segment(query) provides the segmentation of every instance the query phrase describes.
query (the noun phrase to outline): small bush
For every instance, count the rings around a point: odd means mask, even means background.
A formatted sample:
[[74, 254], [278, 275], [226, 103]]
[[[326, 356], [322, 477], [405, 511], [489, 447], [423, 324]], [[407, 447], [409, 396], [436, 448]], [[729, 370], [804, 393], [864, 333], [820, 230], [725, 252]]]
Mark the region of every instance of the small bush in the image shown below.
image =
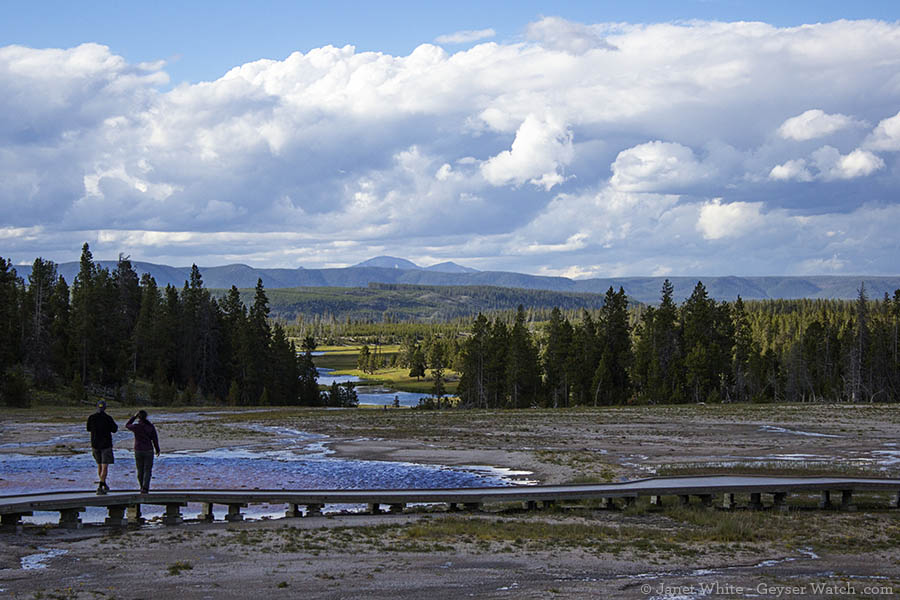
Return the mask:
[[192, 570], [194, 566], [190, 563], [185, 561], [176, 561], [176, 562], [168, 566], [167, 571], [169, 576], [173, 576], [181, 574], [181, 572], [188, 570]]

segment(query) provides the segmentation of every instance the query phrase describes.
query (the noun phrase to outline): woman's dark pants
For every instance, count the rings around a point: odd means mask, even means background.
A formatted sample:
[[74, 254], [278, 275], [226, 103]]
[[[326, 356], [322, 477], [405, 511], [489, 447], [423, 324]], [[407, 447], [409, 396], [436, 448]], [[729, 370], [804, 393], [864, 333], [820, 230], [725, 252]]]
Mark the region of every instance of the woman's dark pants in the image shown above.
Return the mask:
[[137, 475], [140, 486], [142, 492], [149, 491], [150, 480], [151, 480], [154, 455], [152, 451], [134, 451]]

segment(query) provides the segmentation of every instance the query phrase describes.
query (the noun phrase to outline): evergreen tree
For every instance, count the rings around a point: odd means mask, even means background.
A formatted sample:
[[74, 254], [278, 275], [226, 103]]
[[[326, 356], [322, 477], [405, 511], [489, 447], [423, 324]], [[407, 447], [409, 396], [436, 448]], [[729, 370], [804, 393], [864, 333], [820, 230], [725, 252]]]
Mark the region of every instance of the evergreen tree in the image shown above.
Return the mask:
[[140, 284], [141, 296], [140, 307], [134, 331], [133, 370], [139, 375], [145, 377], [151, 377], [162, 362], [162, 342], [158, 323], [162, 317], [162, 298], [155, 279], [146, 273], [141, 276]]
[[509, 350], [507, 354], [506, 373], [506, 391], [508, 395], [508, 406], [515, 408], [523, 408], [532, 406], [537, 403], [540, 391], [540, 369], [537, 351], [526, 325], [526, 317], [523, 305], [519, 305], [515, 319], [509, 338]]
[[621, 404], [627, 401], [630, 395], [631, 385], [629, 372], [633, 359], [631, 344], [631, 336], [627, 306], [627, 296], [622, 287], [616, 293], [611, 286], [606, 294], [601, 312], [600, 324], [602, 349], [599, 362], [595, 370], [592, 383], [595, 403], [610, 404]]
[[587, 310], [583, 310], [581, 322], [575, 325], [572, 336], [572, 350], [569, 354], [569, 378], [572, 383], [573, 393], [578, 405], [587, 405], [593, 401], [592, 379], [600, 359], [601, 350], [595, 323], [591, 315]]
[[733, 399], [737, 401], [748, 401], [754, 394], [755, 390], [751, 376], [751, 364], [758, 354], [758, 350], [753, 339], [749, 320], [742, 299], [738, 296], [732, 308], [732, 316], [734, 331], [734, 344], [732, 358]]
[[730, 311], [727, 305], [719, 305], [713, 300], [709, 298], [702, 282], [698, 282], [691, 296], [682, 307], [683, 315], [686, 381], [692, 399], [696, 402], [709, 400], [716, 401], [723, 399], [724, 390], [729, 382], [731, 363], [731, 349], [733, 345], [733, 335]]
[[26, 327], [25, 351], [26, 363], [31, 371], [35, 382], [40, 387], [46, 386], [52, 381], [53, 369], [52, 355], [53, 347], [53, 326], [56, 319], [54, 298], [57, 282], [57, 266], [51, 261], [45, 261], [41, 258], [36, 258], [33, 264], [23, 306], [25, 313], [24, 323]]
[[109, 342], [115, 346], [115, 378], [121, 386], [127, 378], [127, 374], [136, 371], [136, 351], [134, 335], [141, 308], [142, 292], [137, 274], [134, 270], [129, 258], [119, 254], [117, 266], [112, 276], [116, 292], [116, 297], [113, 301], [114, 311], [114, 319], [111, 325], [113, 336]]
[[98, 317], [96, 303], [96, 285], [97, 269], [87, 242], [82, 247], [79, 272], [76, 276], [72, 288], [71, 315], [70, 321], [71, 329], [70, 338], [72, 362], [81, 382], [86, 385], [90, 380], [89, 366], [95, 364], [96, 354], [95, 347]]
[[570, 380], [569, 380], [573, 338], [573, 330], [568, 320], [564, 319], [559, 309], [554, 307], [551, 312], [547, 330], [543, 365], [546, 378], [545, 385], [550, 394], [553, 407], [568, 406]]
[[261, 279], [258, 279], [255, 292], [254, 302], [249, 311], [247, 324], [246, 353], [245, 360], [247, 364], [244, 391], [246, 403], [251, 404], [260, 400], [269, 375], [269, 344], [271, 337], [271, 330], [268, 322], [269, 310], [269, 303]]
[[235, 404], [242, 404], [244, 395], [242, 391], [246, 374], [247, 342], [247, 310], [240, 298], [240, 293], [236, 287], [232, 286], [226, 296], [220, 300], [219, 307], [222, 318], [222, 347], [224, 380], [231, 382], [229, 389], [229, 398], [234, 391], [235, 399]]
[[507, 406], [508, 388], [508, 380], [507, 376], [510, 347], [510, 333], [505, 323], [499, 318], [492, 323], [488, 344], [485, 380], [487, 401], [490, 408], [500, 408]]
[[429, 359], [429, 365], [431, 369], [433, 382], [432, 391], [432, 396], [439, 400], [445, 395], [444, 369], [445, 371], [444, 356], [444, 348], [438, 339], [432, 344]]
[[653, 358], [651, 364], [649, 382], [650, 396], [659, 402], [676, 403], [684, 401], [684, 352], [683, 331], [678, 320], [678, 309], [673, 298], [674, 288], [667, 278], [662, 285], [660, 304], [653, 315], [652, 332]]
[[409, 374], [410, 377], [416, 377], [417, 380], [425, 376], [426, 364], [425, 355], [423, 349], [417, 344], [416, 345], [412, 357]]
[[27, 403], [27, 391], [20, 365], [23, 358], [22, 352], [23, 324], [21, 305], [24, 297], [24, 286], [10, 260], [0, 258], [0, 341], [0, 377], [0, 402], [8, 406], [21, 406]]
[[483, 314], [479, 313], [473, 323], [471, 335], [465, 342], [462, 349], [462, 364], [460, 368], [461, 375], [458, 392], [462, 405], [468, 407], [487, 408], [488, 404], [487, 391], [487, 367], [490, 332], [490, 325], [487, 319]]
[[364, 344], [360, 349], [357, 359], [357, 369], [365, 373], [372, 373], [372, 355], [368, 345]]
[[50, 327], [50, 335], [51, 341], [50, 358], [51, 368], [54, 373], [60, 376], [67, 382], [71, 379], [68, 360], [70, 321], [70, 296], [69, 287], [63, 277], [58, 276], [51, 298], [51, 311], [53, 318]]
[[848, 372], [846, 392], [851, 401], [869, 400], [871, 385], [871, 378], [869, 348], [870, 337], [868, 300], [865, 289], [865, 284], [861, 283], [855, 305], [855, 319], [852, 340], [848, 345], [847, 355], [848, 359]]
[[321, 406], [323, 403], [317, 380], [318, 372], [314, 363], [312, 354], [315, 350], [317, 346], [314, 336], [305, 336], [302, 346], [303, 352], [299, 362], [299, 376], [300, 384], [299, 395], [300, 403], [309, 406]]

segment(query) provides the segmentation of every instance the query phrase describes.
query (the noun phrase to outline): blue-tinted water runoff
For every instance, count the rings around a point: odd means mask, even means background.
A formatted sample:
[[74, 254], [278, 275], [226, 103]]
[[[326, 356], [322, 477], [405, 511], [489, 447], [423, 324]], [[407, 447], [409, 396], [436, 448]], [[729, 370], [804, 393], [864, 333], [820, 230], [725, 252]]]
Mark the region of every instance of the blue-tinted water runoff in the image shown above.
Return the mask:
[[[164, 452], [154, 463], [152, 489], [373, 489], [487, 487], [530, 484], [529, 473], [486, 466], [451, 467], [398, 462], [336, 458], [328, 447], [329, 437], [277, 426], [250, 425], [255, 432], [272, 435], [267, 444], [224, 447], [201, 451]], [[63, 455], [28, 455], [20, 453], [0, 453], [0, 495], [65, 490], [89, 490], [95, 488], [96, 466], [90, 453]], [[115, 464], [111, 465], [108, 483], [113, 490], [137, 490], [133, 453], [117, 446]], [[19, 447], [43, 445], [48, 446], [75, 439], [86, 438], [78, 425], [50, 440], [18, 445]], [[246, 510], [247, 517], [254, 518], [282, 516], [285, 506], [253, 505]], [[194, 415], [173, 415], [157, 414], [155, 418], [165, 450], [165, 421], [192, 419]], [[105, 509], [89, 509], [81, 517], [86, 522], [101, 522], [106, 516]], [[52, 522], [59, 518], [56, 513], [37, 513], [25, 521]], [[362, 506], [328, 506], [331, 511], [360, 510]], [[144, 512], [150, 517], [161, 513], [162, 508], [147, 506]], [[6, 451], [15, 449], [16, 444], [1, 444]], [[125, 438], [120, 432], [116, 437], [120, 445]], [[190, 507], [184, 513], [191, 517]]]

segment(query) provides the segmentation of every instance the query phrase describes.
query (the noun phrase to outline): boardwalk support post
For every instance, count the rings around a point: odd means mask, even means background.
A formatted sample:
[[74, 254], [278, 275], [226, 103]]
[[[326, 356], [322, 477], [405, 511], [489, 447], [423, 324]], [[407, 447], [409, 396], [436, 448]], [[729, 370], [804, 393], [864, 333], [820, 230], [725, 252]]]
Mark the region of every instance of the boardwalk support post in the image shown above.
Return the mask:
[[679, 501], [680, 505], [685, 507], [689, 505], [690, 503], [690, 496], [685, 494], [681, 494], [683, 495], [679, 495]]
[[213, 522], [215, 518], [214, 516], [213, 503], [206, 502], [201, 504], [201, 511], [197, 518], [201, 521], [206, 522]]
[[554, 508], [556, 504], [556, 500], [543, 500], [542, 503], [542, 508], [546, 510], [546, 509], [550, 509]]
[[698, 497], [704, 507], [711, 507], [713, 503], [713, 496], [710, 494], [702, 494], [698, 496]]
[[389, 508], [389, 512], [393, 514], [402, 513], [405, 508], [405, 504], [401, 503], [392, 503]]
[[183, 520], [181, 512], [181, 508], [187, 504], [185, 503], [165, 503], [165, 511], [162, 518], [163, 525], [174, 526], [181, 524]]
[[786, 503], [786, 499], [787, 495], [785, 492], [774, 492], [773, 495], [773, 500], [774, 508], [782, 512], [786, 512], [790, 509]]
[[107, 507], [108, 511], [108, 514], [104, 522], [105, 525], [113, 527], [122, 527], [126, 525], [125, 514], [126, 506], [122, 505], [112, 505]]
[[18, 513], [7, 513], [0, 515], [0, 531], [7, 532], [20, 532], [22, 528], [21, 518], [25, 516], [31, 516], [33, 512], [20, 512]]
[[831, 500], [831, 494], [829, 490], [822, 490], [818, 506], [821, 509], [829, 509], [833, 507]]
[[758, 492], [754, 492], [750, 494], [749, 508], [753, 510], [762, 510], [763, 506], [761, 498], [761, 493]]
[[537, 510], [538, 506], [537, 507], [537, 502], [533, 500], [528, 500], [524, 502], [525, 508], [525, 510], [529, 511], [533, 511]]
[[142, 515], [141, 506], [140, 504], [133, 504], [128, 506], [126, 513], [127, 517], [127, 521], [129, 525], [133, 525], [138, 526], [144, 524], [146, 520]]
[[285, 513], [285, 517], [290, 518], [298, 518], [302, 516], [302, 513], [299, 504], [289, 503], [287, 509]]
[[900, 492], [898, 492], [892, 496], [890, 504], [890, 508], [900, 508]]
[[650, 503], [651, 505], [660, 506], [663, 504], [661, 495], [651, 495], [650, 498]]
[[369, 503], [369, 514], [376, 515], [381, 513], [380, 507], [380, 503]]
[[614, 498], [610, 497], [603, 497], [600, 501], [600, 508], [605, 509], [615, 510], [616, 508]]
[[241, 503], [229, 503], [227, 512], [225, 516], [225, 520], [229, 522], [236, 522], [243, 521], [244, 517], [240, 510], [248, 505], [247, 504]]
[[306, 504], [306, 514], [308, 517], [317, 516], [322, 516], [322, 510], [324, 505], [317, 503]]
[[72, 529], [77, 529], [82, 527], [82, 522], [80, 518], [80, 513], [84, 511], [85, 507], [79, 507], [75, 508], [59, 509], [60, 515], [59, 526], [63, 528]]
[[634, 507], [636, 503], [636, 499], [638, 499], [634, 496], [626, 496], [623, 498], [624, 502], [624, 508], [628, 509], [626, 508]]
[[841, 509], [848, 511], [856, 511], [856, 506], [852, 504], [852, 499], [853, 491], [845, 489], [846, 490], [841, 490]]
[[724, 493], [723, 496], [722, 508], [730, 510], [735, 508], [735, 493]]

